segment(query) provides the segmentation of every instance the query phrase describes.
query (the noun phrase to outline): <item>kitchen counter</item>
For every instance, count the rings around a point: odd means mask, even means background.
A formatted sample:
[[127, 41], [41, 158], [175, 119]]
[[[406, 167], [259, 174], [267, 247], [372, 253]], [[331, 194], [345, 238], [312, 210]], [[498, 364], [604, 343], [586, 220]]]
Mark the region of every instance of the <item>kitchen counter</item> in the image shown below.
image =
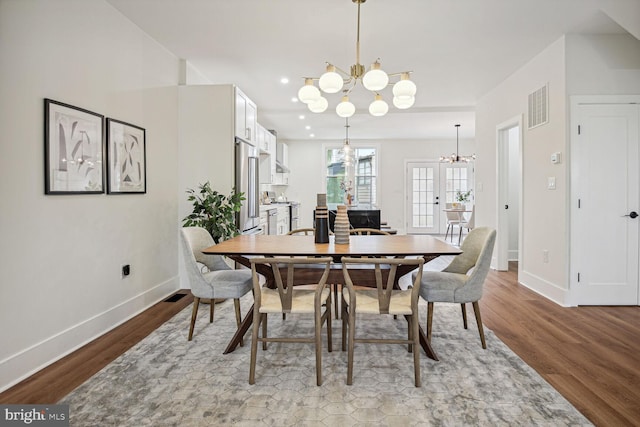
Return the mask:
[[[367, 228], [380, 229], [381, 224], [380, 213], [380, 209], [371, 209], [363, 208], [360, 206], [353, 206], [347, 209], [347, 213], [351, 227], [354, 228]], [[335, 220], [336, 210], [329, 206], [329, 227], [333, 232], [333, 225]]]
[[270, 209], [277, 209], [278, 207], [289, 206], [290, 206], [290, 203], [279, 202], [277, 203], [265, 204], [261, 204], [260, 207], [260, 212], [266, 211]]

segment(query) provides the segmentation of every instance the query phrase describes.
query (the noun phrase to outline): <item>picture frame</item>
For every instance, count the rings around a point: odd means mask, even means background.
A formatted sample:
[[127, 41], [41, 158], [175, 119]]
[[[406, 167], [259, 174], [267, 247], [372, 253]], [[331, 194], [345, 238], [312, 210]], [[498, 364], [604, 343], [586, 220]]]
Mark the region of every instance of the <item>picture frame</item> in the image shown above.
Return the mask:
[[105, 151], [104, 124], [104, 116], [94, 112], [50, 99], [44, 99], [45, 127], [45, 194], [50, 195], [79, 194], [97, 194], [104, 193], [104, 166], [103, 162]]
[[146, 194], [146, 130], [141, 127], [115, 119], [107, 118], [107, 157], [108, 161], [107, 174], [107, 194]]

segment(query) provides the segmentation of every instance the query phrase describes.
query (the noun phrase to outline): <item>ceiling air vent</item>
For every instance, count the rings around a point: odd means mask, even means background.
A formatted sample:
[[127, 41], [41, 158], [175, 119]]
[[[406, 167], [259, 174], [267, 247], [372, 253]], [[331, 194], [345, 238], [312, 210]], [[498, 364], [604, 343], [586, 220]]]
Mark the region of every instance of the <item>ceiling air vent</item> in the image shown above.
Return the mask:
[[528, 95], [528, 130], [544, 124], [548, 123], [548, 84]]

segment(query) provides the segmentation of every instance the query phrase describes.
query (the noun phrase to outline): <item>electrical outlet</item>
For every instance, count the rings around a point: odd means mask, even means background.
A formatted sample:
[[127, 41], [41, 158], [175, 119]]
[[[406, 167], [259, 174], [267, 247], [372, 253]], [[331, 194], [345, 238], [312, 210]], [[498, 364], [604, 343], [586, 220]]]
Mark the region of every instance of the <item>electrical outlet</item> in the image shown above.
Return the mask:
[[549, 263], [549, 251], [547, 250], [543, 250], [542, 255], [543, 253], [543, 263]]
[[131, 271], [130, 266], [129, 264], [122, 266], [122, 278], [123, 278], [130, 275]]

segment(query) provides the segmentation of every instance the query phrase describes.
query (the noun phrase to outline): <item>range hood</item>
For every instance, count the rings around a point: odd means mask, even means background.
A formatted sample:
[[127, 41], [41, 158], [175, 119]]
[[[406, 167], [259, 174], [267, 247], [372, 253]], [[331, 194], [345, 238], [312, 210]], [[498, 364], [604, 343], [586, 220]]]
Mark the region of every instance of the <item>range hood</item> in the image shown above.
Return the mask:
[[[289, 173], [290, 171], [288, 167], [288, 148], [287, 144], [281, 142], [277, 142], [276, 147], [277, 147], [276, 152], [276, 172], [281, 173]], [[273, 130], [269, 130], [274, 134], [277, 138], [277, 132]]]
[[279, 159], [276, 159], [276, 172], [281, 173], [288, 173], [290, 172], [289, 168], [285, 165], [281, 163]]

